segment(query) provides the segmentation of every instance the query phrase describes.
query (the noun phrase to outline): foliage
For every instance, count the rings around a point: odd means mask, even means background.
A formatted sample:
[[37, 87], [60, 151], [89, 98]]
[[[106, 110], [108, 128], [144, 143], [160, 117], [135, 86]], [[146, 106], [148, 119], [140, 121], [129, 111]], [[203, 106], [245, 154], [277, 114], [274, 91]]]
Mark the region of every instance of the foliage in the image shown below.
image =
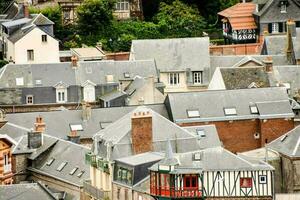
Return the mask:
[[162, 2], [160, 5], [159, 11], [155, 17], [155, 21], [157, 22], [160, 27], [161, 32], [168, 37], [184, 37], [201, 36], [203, 28], [206, 26], [204, 19], [200, 14], [197, 8], [193, 6], [189, 6], [183, 3], [179, 0], [176, 0], [169, 4]]
[[78, 29], [81, 33], [82, 34], [94, 35], [99, 34], [107, 34], [107, 29], [109, 29], [112, 24], [113, 16], [114, 1], [108, 0], [85, 0], [77, 9], [78, 22], [77, 20]]
[[1, 68], [7, 64], [8, 64], [8, 62], [4, 60], [0, 60], [0, 68]]

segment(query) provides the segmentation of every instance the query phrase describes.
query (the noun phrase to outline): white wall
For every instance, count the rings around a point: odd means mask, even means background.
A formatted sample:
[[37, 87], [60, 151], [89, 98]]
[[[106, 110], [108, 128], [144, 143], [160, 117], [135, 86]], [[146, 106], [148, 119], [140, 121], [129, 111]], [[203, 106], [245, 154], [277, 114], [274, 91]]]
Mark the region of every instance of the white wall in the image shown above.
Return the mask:
[[[42, 35], [45, 35], [46, 33], [42, 31], [38, 28], [35, 28], [25, 35], [25, 36], [15, 43], [14, 48], [14, 55], [13, 57], [16, 64], [37, 63], [55, 63], [59, 62], [59, 44], [57, 40], [48, 35], [47, 38], [47, 42], [42, 42]], [[28, 61], [27, 58], [27, 50], [28, 50], [33, 48], [34, 52], [34, 60], [32, 61]]]

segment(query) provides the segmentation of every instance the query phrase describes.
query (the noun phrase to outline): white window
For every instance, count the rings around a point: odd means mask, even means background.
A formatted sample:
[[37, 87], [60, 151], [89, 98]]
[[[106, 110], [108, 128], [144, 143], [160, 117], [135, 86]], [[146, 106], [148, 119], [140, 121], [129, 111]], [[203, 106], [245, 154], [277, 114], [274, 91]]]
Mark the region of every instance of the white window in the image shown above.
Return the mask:
[[116, 12], [117, 11], [128, 11], [129, 9], [129, 1], [127, 0], [118, 0], [118, 1], [115, 5]]
[[83, 131], [83, 129], [82, 124], [70, 124], [70, 127], [71, 131]]
[[84, 101], [89, 102], [94, 102], [95, 100], [95, 87], [92, 85], [86, 85], [83, 89], [84, 97]]
[[236, 108], [224, 108], [224, 112], [226, 116], [231, 115], [237, 115]]
[[279, 31], [279, 24], [277, 23], [272, 23], [272, 33], [278, 33]]
[[71, 172], [68, 174], [72, 175], [77, 171], [78, 167], [74, 167], [76, 168], [73, 168]]
[[285, 2], [281, 2], [281, 6], [280, 9], [281, 13], [286, 13], [287, 11], [287, 7]]
[[258, 114], [258, 109], [256, 105], [252, 105], [251, 104], [250, 109], [251, 114]]
[[56, 91], [56, 99], [57, 103], [63, 103], [67, 102], [67, 89], [63, 88], [57, 88]]
[[76, 177], [80, 178], [84, 173], [84, 171], [82, 171], [76, 175], [78, 176]]
[[34, 103], [33, 99], [33, 95], [27, 95], [26, 98], [26, 104], [33, 104]]
[[19, 78], [16, 78], [16, 85], [19, 86], [23, 86], [24, 85], [24, 81], [23, 77]]
[[195, 153], [194, 156], [194, 160], [198, 161], [201, 160], [201, 153], [199, 152], [197, 153]]
[[266, 184], [267, 182], [267, 176], [265, 175], [260, 175], [259, 178], [259, 184]]
[[179, 78], [180, 74], [178, 73], [169, 73], [168, 77], [169, 85], [178, 85], [180, 82]]
[[107, 108], [110, 107], [110, 102], [109, 101], [105, 101], [104, 106], [105, 107]]
[[201, 71], [197, 72], [193, 72], [193, 80], [194, 84], [203, 84], [203, 72]]
[[56, 170], [58, 171], [62, 171], [65, 166], [67, 165], [67, 162], [62, 162]]
[[106, 75], [106, 82], [109, 83], [113, 83], [114, 82], [114, 78], [113, 75]]
[[53, 163], [55, 159], [53, 158], [51, 158], [51, 159], [47, 161], [46, 165], [49, 166]]
[[4, 154], [4, 173], [10, 172], [11, 170], [11, 164], [9, 162], [9, 154]]
[[27, 50], [27, 60], [29, 61], [33, 61], [34, 59], [34, 50], [30, 49], [32, 50]]
[[187, 110], [187, 116], [190, 118], [200, 117], [200, 115], [199, 110]]
[[42, 35], [42, 42], [45, 42], [43, 43], [47, 42], [47, 35]]

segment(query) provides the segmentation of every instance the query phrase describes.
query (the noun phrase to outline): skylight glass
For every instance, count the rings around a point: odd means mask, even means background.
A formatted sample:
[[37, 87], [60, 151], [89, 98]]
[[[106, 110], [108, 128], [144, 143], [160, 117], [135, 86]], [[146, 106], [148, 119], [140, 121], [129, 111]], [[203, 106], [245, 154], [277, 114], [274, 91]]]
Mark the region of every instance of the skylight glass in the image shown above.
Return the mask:
[[187, 110], [187, 116], [190, 118], [200, 117], [200, 115], [199, 110]]
[[73, 168], [71, 172], [68, 174], [73, 175], [78, 169], [78, 167], [74, 167], [76, 168]]
[[83, 127], [82, 124], [70, 124], [70, 127], [71, 131], [83, 131]]
[[205, 131], [202, 129], [197, 129], [196, 131], [198, 136], [202, 137], [206, 137]]
[[84, 173], [84, 171], [82, 171], [76, 175], [78, 176], [76, 177], [80, 178]]
[[67, 164], [67, 162], [62, 162], [64, 163], [61, 163], [57, 169], [57, 171], [62, 171], [63, 169]]
[[250, 110], [251, 114], [258, 114], [258, 109], [256, 105], [252, 105], [251, 107], [250, 105]]
[[236, 108], [224, 108], [224, 112], [226, 116], [231, 115], [237, 115]]
[[124, 78], [130, 78], [130, 74], [127, 72], [124, 73]]
[[49, 161], [45, 164], [48, 166], [49, 166], [53, 163], [55, 159], [53, 158], [49, 159], [51, 160], [47, 160]]

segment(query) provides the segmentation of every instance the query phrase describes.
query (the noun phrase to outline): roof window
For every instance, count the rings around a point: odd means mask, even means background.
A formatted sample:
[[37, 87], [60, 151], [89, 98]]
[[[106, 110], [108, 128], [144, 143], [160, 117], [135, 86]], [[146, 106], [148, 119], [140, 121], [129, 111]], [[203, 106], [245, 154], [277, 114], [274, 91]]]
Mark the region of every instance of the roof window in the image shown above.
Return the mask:
[[205, 130], [201, 129], [196, 129], [197, 136], [202, 137], [206, 137], [206, 135]]
[[35, 80], [35, 84], [38, 85], [42, 85], [42, 80]]
[[24, 85], [24, 81], [23, 77], [19, 77], [21, 78], [16, 78], [16, 85], [19, 86], [23, 86]]
[[200, 117], [200, 115], [199, 110], [187, 110], [187, 115], [189, 118], [193, 118]]
[[63, 162], [63, 164], [62, 162], [56, 170], [58, 171], [62, 171], [63, 169], [67, 164], [67, 162]]
[[69, 124], [71, 131], [83, 131], [83, 127], [82, 124]]
[[199, 152], [196, 153], [195, 152], [193, 156], [195, 161], [197, 161], [201, 160], [201, 153]]
[[85, 171], [81, 171], [81, 172], [77, 174], [78, 179], [79, 178], [83, 175]]
[[49, 159], [51, 160], [47, 160], [49, 161], [45, 164], [48, 166], [49, 166], [53, 163], [55, 159], [53, 158]]
[[71, 172], [68, 174], [73, 175], [78, 169], [78, 167], [74, 167], [76, 168], [73, 168]]
[[230, 107], [232, 108], [224, 108], [224, 112], [226, 116], [235, 115], [237, 115], [237, 112], [235, 107]]
[[259, 114], [258, 109], [256, 105], [250, 105], [250, 110], [251, 114], [258, 114], [258, 112]]
[[130, 76], [129, 72], [125, 72], [124, 74], [124, 78], [130, 78]]

